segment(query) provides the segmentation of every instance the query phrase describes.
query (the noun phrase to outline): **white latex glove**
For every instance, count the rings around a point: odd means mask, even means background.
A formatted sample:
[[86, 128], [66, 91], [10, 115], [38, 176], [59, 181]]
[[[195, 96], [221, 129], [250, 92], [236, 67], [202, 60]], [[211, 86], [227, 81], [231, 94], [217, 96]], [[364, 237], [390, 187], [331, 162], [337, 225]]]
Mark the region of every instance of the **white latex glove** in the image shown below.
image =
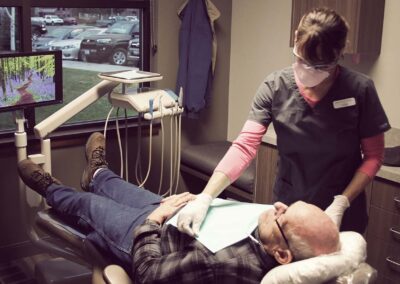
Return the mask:
[[350, 205], [350, 203], [347, 197], [343, 195], [336, 195], [335, 197], [334, 195], [334, 200], [331, 204], [325, 211], [326, 214], [331, 218], [333, 222], [337, 225], [338, 229], [340, 229], [340, 227], [343, 215], [345, 211]]
[[209, 207], [213, 199], [211, 195], [204, 193], [200, 193], [202, 194], [197, 195], [195, 200], [189, 202], [178, 214], [178, 219], [177, 223], [179, 231], [183, 232], [193, 237], [199, 234], [200, 227], [207, 213]]

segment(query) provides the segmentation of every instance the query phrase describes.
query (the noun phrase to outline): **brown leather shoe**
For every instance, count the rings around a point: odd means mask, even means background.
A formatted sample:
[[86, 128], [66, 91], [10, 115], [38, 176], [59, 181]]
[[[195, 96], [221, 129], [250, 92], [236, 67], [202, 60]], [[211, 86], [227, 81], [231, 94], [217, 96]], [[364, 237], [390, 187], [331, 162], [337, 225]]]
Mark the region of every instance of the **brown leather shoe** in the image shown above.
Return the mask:
[[40, 194], [40, 195], [45, 196], [46, 190], [52, 183], [61, 184], [61, 182], [56, 179], [46, 172], [38, 165], [28, 159], [24, 159], [18, 163], [18, 171], [21, 178], [25, 184], [33, 190]]
[[87, 164], [82, 175], [81, 182], [81, 188], [85, 191], [89, 191], [89, 185], [92, 179], [94, 173], [97, 169], [102, 168], [107, 168], [108, 164], [105, 158], [105, 140], [104, 135], [98, 132], [94, 132], [89, 138], [86, 144], [86, 158]]

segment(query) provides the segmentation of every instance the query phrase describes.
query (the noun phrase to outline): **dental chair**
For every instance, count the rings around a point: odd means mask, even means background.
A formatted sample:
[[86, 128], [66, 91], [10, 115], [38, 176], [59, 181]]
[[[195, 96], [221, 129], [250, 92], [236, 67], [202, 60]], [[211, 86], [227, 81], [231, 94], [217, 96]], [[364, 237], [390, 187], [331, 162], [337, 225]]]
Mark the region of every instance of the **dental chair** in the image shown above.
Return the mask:
[[[72, 225], [75, 221], [59, 215], [51, 209], [43, 209], [44, 203], [37, 194], [27, 189], [20, 180], [20, 203], [23, 216], [34, 215], [34, 220], [25, 219], [28, 236], [33, 243], [44, 251], [90, 268], [93, 272], [89, 281], [94, 284], [129, 284], [133, 283], [126, 273], [121, 267], [112, 264], [111, 260], [95, 247], [86, 237], [87, 232], [79, 230]], [[365, 242], [361, 236], [353, 235], [346, 241], [342, 241], [342, 248], [347, 248], [339, 254], [327, 259], [322, 256], [278, 267], [270, 271], [264, 278], [262, 283], [322, 283], [333, 279], [334, 283], [372, 283], [376, 271], [364, 264], [360, 266], [365, 260]], [[39, 124], [35, 128], [35, 135], [41, 139], [42, 153], [29, 156], [35, 163], [43, 164], [43, 169], [51, 173], [51, 153], [50, 139], [47, 138], [52, 131], [76, 114], [106, 94], [112, 91], [117, 84], [109, 81], [103, 81], [98, 84]], [[17, 129], [15, 136], [18, 158], [19, 162], [27, 157], [26, 149], [27, 143], [26, 134], [23, 127], [24, 119], [20, 117], [17, 121]], [[341, 277], [348, 274], [352, 276], [362, 278], [364, 282], [339, 282]], [[79, 280], [76, 281], [72, 278], [61, 283], [84, 283]], [[319, 268], [310, 274], [307, 268], [312, 265]], [[354, 247], [359, 247], [362, 253], [355, 253]], [[326, 273], [328, 267], [333, 268], [330, 274]], [[43, 237], [43, 232], [53, 237]], [[350, 247], [345, 245], [354, 241]], [[329, 259], [337, 257], [336, 262]], [[340, 263], [346, 263], [338, 269]]]

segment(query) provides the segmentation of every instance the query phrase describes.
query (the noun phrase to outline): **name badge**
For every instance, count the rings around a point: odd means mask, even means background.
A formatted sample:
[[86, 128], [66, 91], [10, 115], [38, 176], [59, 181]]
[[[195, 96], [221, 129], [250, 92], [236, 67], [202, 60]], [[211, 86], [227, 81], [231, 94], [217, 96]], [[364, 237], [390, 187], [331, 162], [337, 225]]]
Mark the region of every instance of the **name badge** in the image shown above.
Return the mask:
[[333, 101], [333, 105], [334, 109], [338, 109], [352, 106], [356, 105], [356, 101], [354, 97], [350, 98], [348, 98], [340, 100]]

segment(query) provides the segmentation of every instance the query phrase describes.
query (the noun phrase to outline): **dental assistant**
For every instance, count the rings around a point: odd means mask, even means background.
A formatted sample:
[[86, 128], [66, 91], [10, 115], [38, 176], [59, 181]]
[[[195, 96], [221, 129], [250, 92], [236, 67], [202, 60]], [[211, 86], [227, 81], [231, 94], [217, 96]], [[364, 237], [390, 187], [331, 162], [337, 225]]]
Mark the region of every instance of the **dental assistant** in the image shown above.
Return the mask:
[[181, 210], [178, 217], [178, 226], [180, 230], [191, 235], [197, 234], [212, 200], [240, 176], [255, 156], [262, 139], [270, 123], [274, 126], [279, 154], [278, 170], [274, 187], [274, 200], [289, 204], [302, 200], [316, 205], [335, 217], [335, 222], [340, 230], [349, 230], [364, 233], [368, 219], [364, 189], [371, 181], [381, 166], [384, 148], [384, 132], [391, 128], [378, 97], [373, 81], [366, 76], [337, 64], [344, 51], [348, 29], [345, 19], [332, 10], [325, 8], [317, 8], [303, 16], [295, 33], [294, 55], [295, 61], [292, 66], [273, 73], [266, 77], [258, 89], [252, 103], [250, 113], [241, 132], [218, 165], [202, 193]]

